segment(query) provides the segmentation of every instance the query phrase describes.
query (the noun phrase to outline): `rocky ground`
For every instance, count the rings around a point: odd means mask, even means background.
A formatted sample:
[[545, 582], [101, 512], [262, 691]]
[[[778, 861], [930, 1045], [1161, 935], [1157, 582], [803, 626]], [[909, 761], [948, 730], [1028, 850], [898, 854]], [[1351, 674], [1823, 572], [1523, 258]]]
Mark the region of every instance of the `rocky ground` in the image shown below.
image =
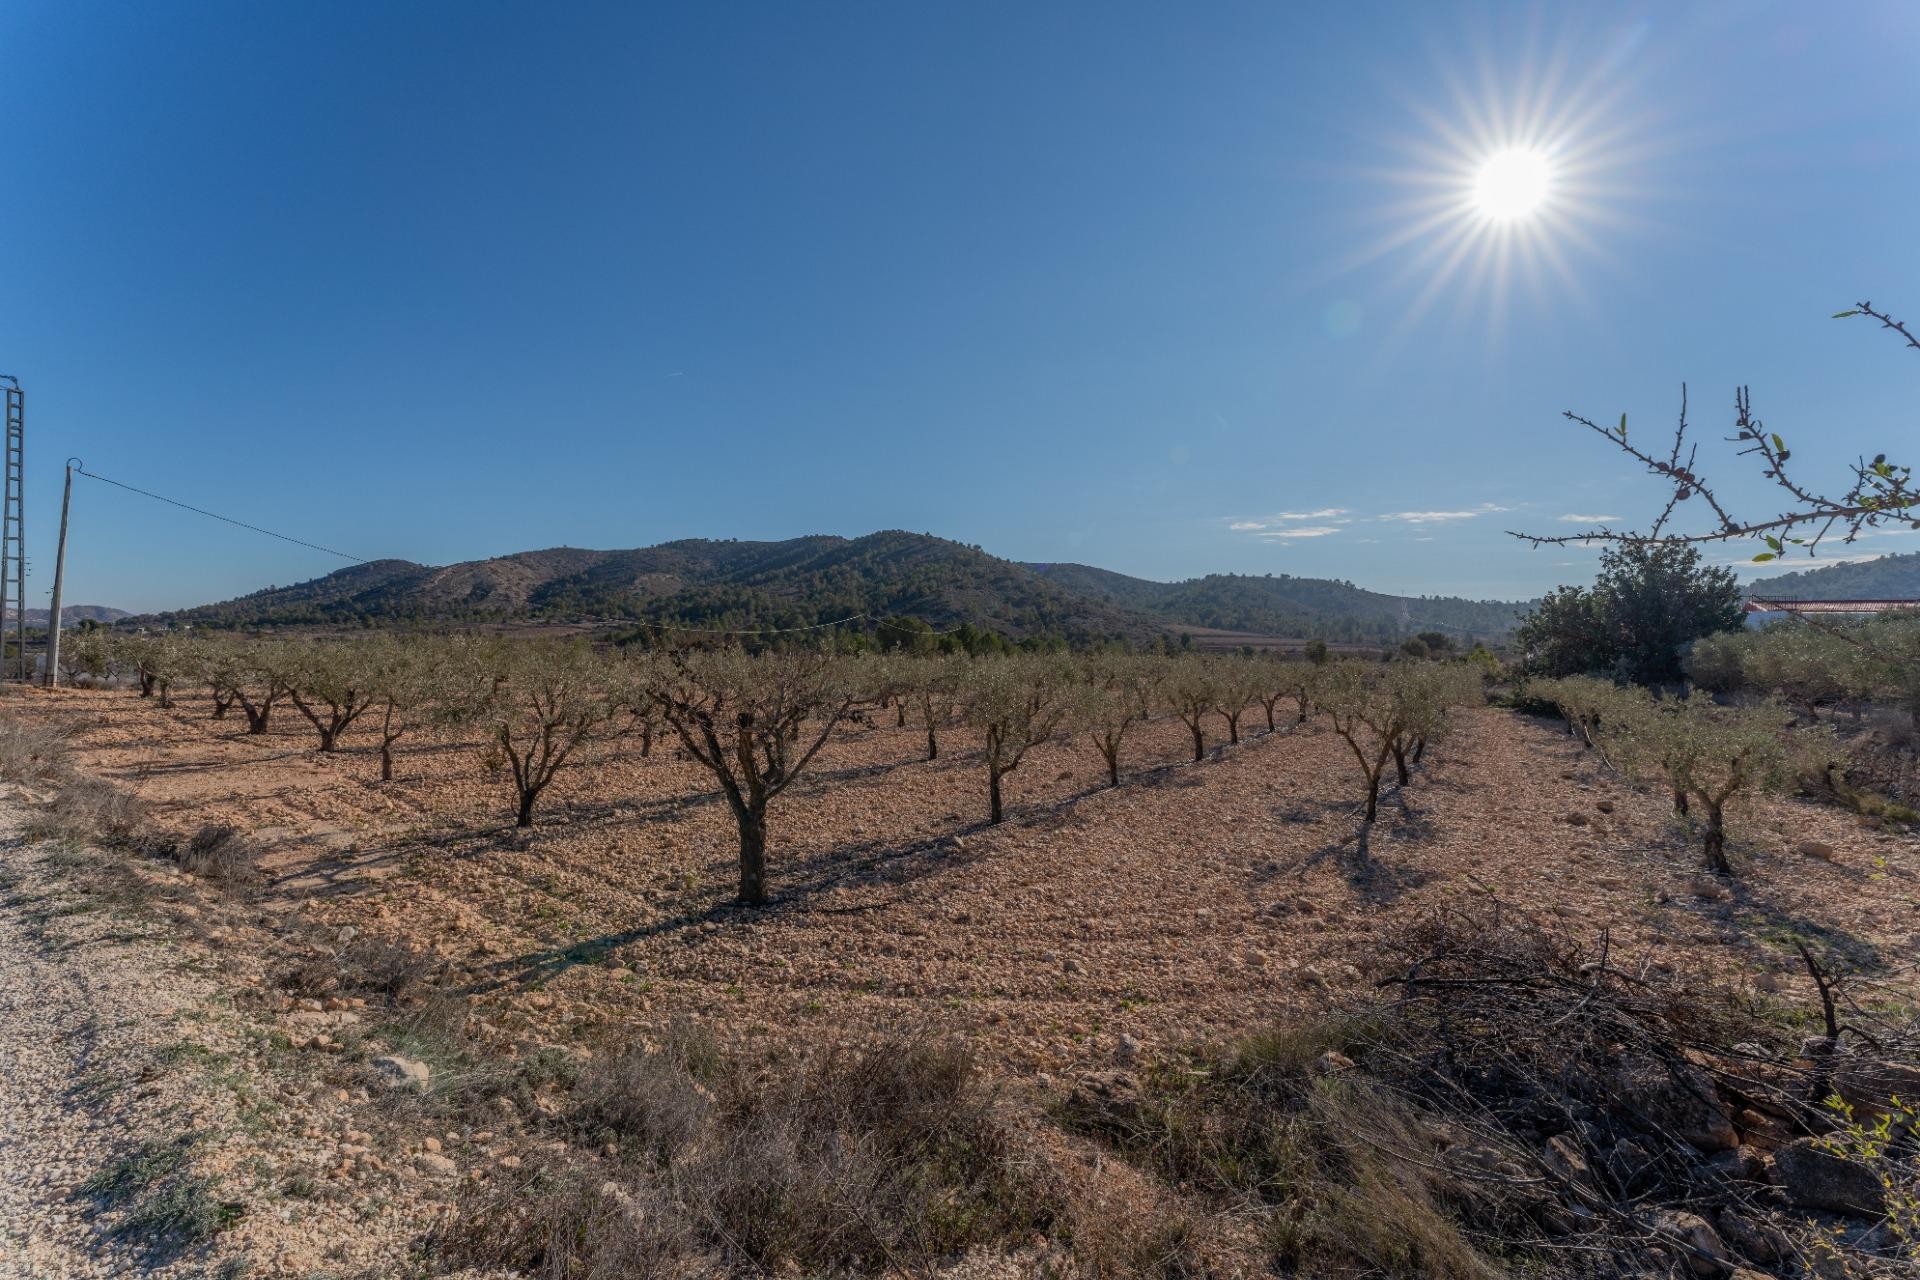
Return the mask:
[[984, 828], [985, 776], [973, 742], [950, 730], [931, 764], [918, 726], [858, 725], [835, 741], [773, 813], [773, 907], [750, 916], [731, 907], [733, 828], [697, 767], [664, 741], [644, 758], [636, 738], [606, 744], [556, 784], [529, 839], [505, 826], [511, 790], [470, 743], [408, 742], [388, 785], [364, 740], [325, 756], [291, 716], [257, 738], [188, 697], [170, 711], [121, 691], [38, 694], [26, 712], [68, 728], [82, 769], [133, 789], [175, 830], [227, 822], [261, 840], [269, 880], [241, 906], [172, 883], [154, 907], [75, 910], [61, 853], [15, 844], [4, 856], [11, 886], [0, 922], [0, 1062], [8, 1065], [0, 1205], [9, 1275], [127, 1275], [115, 1208], [71, 1190], [140, 1142], [197, 1134], [191, 1161], [213, 1210], [232, 1216], [212, 1251], [144, 1261], [154, 1275], [199, 1274], [244, 1257], [258, 1275], [394, 1274], [454, 1187], [511, 1177], [544, 1141], [508, 1106], [495, 1119], [407, 1104], [410, 1030], [377, 1024], [363, 999], [287, 978], [302, 953], [390, 944], [425, 957], [426, 986], [462, 1003], [474, 1034], [511, 1062], [584, 1061], [689, 1017], [747, 1044], [897, 1025], [959, 1034], [1017, 1087], [1045, 1099], [1088, 1071], [1296, 1017], [1371, 986], [1382, 932], [1443, 904], [1488, 897], [1598, 937], [1642, 965], [1714, 966], [1789, 1006], [1816, 1006], [1794, 939], [1900, 982], [1920, 943], [1920, 842], [1806, 800], [1757, 801], [1734, 820], [1740, 873], [1731, 884], [1708, 877], [1660, 798], [1627, 787], [1550, 726], [1496, 710], [1472, 713], [1359, 842], [1355, 766], [1344, 742], [1317, 722], [1255, 737], [1191, 765], [1181, 725], [1150, 723], [1128, 744], [1129, 784], [1107, 792], [1092, 749], [1064, 741], [1038, 749], [1012, 778], [1010, 822]]

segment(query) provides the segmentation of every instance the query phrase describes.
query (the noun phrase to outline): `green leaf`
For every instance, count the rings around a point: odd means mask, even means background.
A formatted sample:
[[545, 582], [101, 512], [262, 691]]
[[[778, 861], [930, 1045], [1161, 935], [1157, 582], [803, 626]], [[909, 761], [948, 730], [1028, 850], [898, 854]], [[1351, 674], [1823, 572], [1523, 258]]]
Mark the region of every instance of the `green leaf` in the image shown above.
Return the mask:
[[1769, 535], [1763, 535], [1765, 543], [1774, 551], [1778, 552], [1783, 549], [1780, 540], [1776, 537]]
[[1833, 314], [1832, 318], [1847, 318], [1859, 314], [1858, 309], [1851, 309], [1838, 312]]
[[1778, 558], [1776, 554], [1772, 552], [1759, 553], [1752, 558], [1755, 563], [1771, 561]]
[[1620, 423], [1618, 428], [1620, 436], [1623, 441], [1627, 438], [1627, 414], [1623, 412], [1620, 419]]
[[1771, 433], [1771, 441], [1776, 452], [1784, 452], [1786, 447], [1782, 438], [1778, 433]]

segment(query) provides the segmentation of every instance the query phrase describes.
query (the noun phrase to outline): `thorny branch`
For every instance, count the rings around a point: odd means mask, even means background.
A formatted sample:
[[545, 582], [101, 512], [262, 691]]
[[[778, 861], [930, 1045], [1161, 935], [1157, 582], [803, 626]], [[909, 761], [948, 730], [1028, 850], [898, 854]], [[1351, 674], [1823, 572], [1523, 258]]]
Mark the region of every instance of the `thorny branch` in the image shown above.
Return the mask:
[[[1885, 454], [1855, 460], [1849, 487], [1836, 497], [1801, 480], [1789, 466], [1793, 453], [1780, 434], [1768, 431], [1753, 411], [1749, 387], [1736, 389], [1733, 443], [1740, 446], [1736, 456], [1756, 458], [1761, 473], [1785, 498], [1784, 509], [1767, 519], [1736, 517], [1698, 471], [1698, 444], [1688, 438], [1687, 391], [1683, 383], [1680, 411], [1671, 444], [1663, 455], [1629, 441], [1626, 414], [1614, 428], [1567, 410], [1563, 417], [1601, 437], [1672, 487], [1660, 514], [1646, 533], [1617, 530], [1606, 524], [1581, 533], [1551, 536], [1508, 531], [1534, 547], [1573, 544], [1703, 543], [1761, 539], [1768, 549], [1754, 558], [1763, 562], [1780, 558], [1791, 547], [1804, 547], [1811, 556], [1822, 542], [1837, 533], [1840, 543], [1853, 543], [1866, 530], [1887, 527], [1920, 530], [1920, 488], [1916, 488], [1911, 467], [1890, 462]], [[1897, 335], [1906, 347], [1920, 352], [1920, 340], [1902, 323], [1865, 300], [1834, 317], [1866, 316]], [[1695, 533], [1669, 532], [1669, 526], [1684, 504], [1696, 498], [1707, 508], [1713, 528]]]

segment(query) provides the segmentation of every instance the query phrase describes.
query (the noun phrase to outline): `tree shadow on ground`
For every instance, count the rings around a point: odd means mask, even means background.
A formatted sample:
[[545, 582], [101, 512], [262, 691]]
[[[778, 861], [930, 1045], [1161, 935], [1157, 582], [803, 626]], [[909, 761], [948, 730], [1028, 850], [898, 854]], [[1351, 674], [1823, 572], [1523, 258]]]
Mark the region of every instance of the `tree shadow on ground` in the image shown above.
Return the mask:
[[[1777, 888], [1738, 876], [1725, 884], [1731, 898], [1703, 913], [1726, 946], [1740, 946], [1756, 939], [1777, 949], [1785, 959], [1797, 960], [1794, 943], [1803, 941], [1816, 956], [1858, 972], [1874, 972], [1884, 969], [1889, 961], [1879, 945], [1839, 926], [1813, 918], [1804, 899], [1783, 900]], [[1864, 889], [1868, 879], [1865, 872], [1852, 868], [1839, 868]]]
[[1292, 863], [1270, 863], [1259, 878], [1270, 883], [1289, 875], [1298, 882], [1318, 866], [1333, 866], [1363, 899], [1374, 905], [1385, 905], [1431, 881], [1429, 872], [1401, 864], [1382, 862], [1374, 856], [1374, 844], [1379, 841], [1414, 844], [1430, 841], [1436, 830], [1424, 813], [1414, 807], [1404, 788], [1396, 788], [1381, 798], [1382, 816], [1371, 824], [1361, 821], [1359, 804], [1304, 800], [1289, 807], [1282, 819], [1295, 822], [1348, 821], [1352, 827], [1349, 833], [1314, 849]]

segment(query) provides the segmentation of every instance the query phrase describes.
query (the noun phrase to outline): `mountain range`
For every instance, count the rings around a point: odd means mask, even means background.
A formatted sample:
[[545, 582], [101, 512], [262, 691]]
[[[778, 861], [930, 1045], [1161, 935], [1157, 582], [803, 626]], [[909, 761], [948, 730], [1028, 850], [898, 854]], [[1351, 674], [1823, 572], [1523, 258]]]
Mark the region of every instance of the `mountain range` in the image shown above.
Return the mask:
[[1512, 629], [1525, 604], [1444, 597], [1405, 597], [1367, 591], [1346, 582], [1281, 575], [1213, 575], [1169, 584], [1076, 564], [1027, 564], [997, 558], [976, 547], [924, 534], [886, 531], [856, 538], [812, 536], [779, 541], [685, 540], [632, 550], [547, 549], [436, 568], [400, 560], [371, 561], [293, 586], [274, 586], [230, 601], [157, 615], [153, 622], [231, 627], [528, 621], [661, 623], [685, 627], [760, 630], [895, 616], [914, 616], [942, 630], [966, 623], [1018, 639], [1049, 635], [1077, 643], [1115, 638], [1141, 642], [1188, 627], [1280, 637], [1319, 637], [1338, 642], [1381, 642], [1424, 629], [1492, 639]]
[[[247, 628], [283, 625], [384, 625], [400, 623], [655, 623], [692, 628], [766, 630], [910, 615], [942, 631], [966, 623], [1017, 639], [1053, 636], [1076, 643], [1118, 638], [1138, 643], [1185, 629], [1205, 630], [1214, 645], [1239, 635], [1381, 644], [1421, 630], [1496, 640], [1510, 631], [1529, 603], [1375, 593], [1345, 581], [1278, 575], [1217, 574], [1165, 583], [1075, 563], [1021, 564], [933, 535], [886, 531], [852, 539], [821, 535], [777, 541], [684, 540], [631, 550], [546, 549], [435, 568], [398, 559], [365, 562], [301, 584], [268, 588], [237, 599], [154, 616], [155, 622]], [[1920, 597], [1920, 553], [1783, 574], [1751, 584], [1754, 594], [1808, 598]]]

